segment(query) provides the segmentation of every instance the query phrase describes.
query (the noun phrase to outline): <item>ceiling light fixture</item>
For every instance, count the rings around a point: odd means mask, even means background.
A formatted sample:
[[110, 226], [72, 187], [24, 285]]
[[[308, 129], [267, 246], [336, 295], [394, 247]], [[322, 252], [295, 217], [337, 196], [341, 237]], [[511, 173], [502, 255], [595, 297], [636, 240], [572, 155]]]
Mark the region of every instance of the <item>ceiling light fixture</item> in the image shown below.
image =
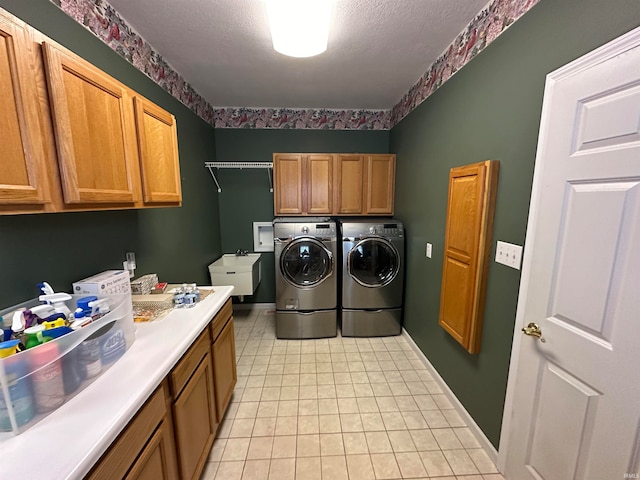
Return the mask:
[[327, 49], [328, 37], [332, 8], [332, 0], [266, 0], [267, 11], [274, 49], [285, 55], [295, 57], [310, 57], [322, 53]]

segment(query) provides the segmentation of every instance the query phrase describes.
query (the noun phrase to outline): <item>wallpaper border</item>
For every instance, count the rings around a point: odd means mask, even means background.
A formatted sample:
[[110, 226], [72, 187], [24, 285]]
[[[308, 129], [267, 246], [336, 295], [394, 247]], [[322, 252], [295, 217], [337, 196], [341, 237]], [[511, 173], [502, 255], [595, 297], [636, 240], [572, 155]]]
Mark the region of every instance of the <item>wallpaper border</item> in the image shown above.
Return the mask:
[[540, 0], [493, 0], [479, 13], [398, 102], [394, 107], [388, 110], [355, 110], [233, 107], [217, 108], [211, 105], [147, 42], [127, 22], [106, 0], [50, 0], [76, 21], [201, 118], [216, 128], [300, 129], [355, 130], [389, 130], [404, 118], [519, 18], [535, 5]]

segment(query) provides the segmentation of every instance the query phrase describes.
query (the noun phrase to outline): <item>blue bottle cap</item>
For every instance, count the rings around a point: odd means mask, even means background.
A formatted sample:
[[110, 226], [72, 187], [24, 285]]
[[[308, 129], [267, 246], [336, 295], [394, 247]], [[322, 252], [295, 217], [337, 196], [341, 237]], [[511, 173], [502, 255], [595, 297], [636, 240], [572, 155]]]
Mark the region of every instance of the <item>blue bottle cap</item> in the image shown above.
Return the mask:
[[46, 330], [45, 329], [42, 333], [43, 338], [50, 337], [46, 340], [50, 340], [58, 338], [66, 334], [73, 332], [73, 331], [70, 327], [62, 326], [63, 327], [58, 327]]
[[82, 309], [91, 311], [91, 309], [88, 304], [91, 302], [98, 300], [97, 296], [86, 296], [88, 297], [83, 297], [77, 300], [77, 307]]
[[8, 340], [9, 341], [0, 342], [0, 358], [5, 358], [17, 352], [17, 348], [19, 343], [20, 343], [18, 339]]

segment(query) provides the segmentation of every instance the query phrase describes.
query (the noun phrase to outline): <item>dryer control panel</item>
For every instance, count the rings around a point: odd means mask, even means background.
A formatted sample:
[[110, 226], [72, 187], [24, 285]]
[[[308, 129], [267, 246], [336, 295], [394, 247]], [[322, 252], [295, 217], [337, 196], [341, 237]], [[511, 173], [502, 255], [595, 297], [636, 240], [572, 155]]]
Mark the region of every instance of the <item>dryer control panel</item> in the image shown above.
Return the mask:
[[342, 224], [342, 233], [344, 237], [361, 237], [369, 235], [376, 235], [390, 238], [403, 237], [404, 231], [402, 222], [375, 223], [365, 222], [344, 221]]

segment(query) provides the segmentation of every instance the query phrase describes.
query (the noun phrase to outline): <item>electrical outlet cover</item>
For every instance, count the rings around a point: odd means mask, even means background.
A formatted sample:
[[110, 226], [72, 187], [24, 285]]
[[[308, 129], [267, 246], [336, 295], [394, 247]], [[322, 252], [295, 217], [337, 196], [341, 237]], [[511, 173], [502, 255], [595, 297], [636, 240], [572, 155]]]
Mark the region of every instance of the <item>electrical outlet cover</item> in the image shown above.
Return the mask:
[[522, 254], [522, 246], [500, 241], [497, 242], [495, 261], [515, 269], [520, 270]]

